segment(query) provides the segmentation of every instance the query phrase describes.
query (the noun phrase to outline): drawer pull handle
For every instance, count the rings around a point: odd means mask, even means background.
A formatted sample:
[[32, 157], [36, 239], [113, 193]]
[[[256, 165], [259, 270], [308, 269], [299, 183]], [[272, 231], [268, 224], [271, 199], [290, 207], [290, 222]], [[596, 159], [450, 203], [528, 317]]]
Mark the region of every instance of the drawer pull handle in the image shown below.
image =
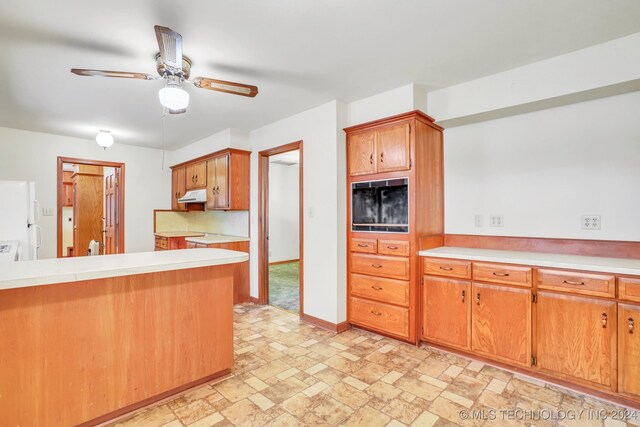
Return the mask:
[[494, 276], [503, 277], [508, 277], [509, 275], [509, 273], [504, 273], [494, 272], [492, 273]]
[[377, 291], [382, 290], [383, 288], [379, 286], [372, 285], [371, 288]]
[[603, 329], [604, 327], [605, 329], [608, 321], [608, 317], [606, 313], [604, 311], [601, 316], [601, 321]]
[[465, 301], [466, 292], [463, 290], [461, 294], [461, 298], [463, 304]]
[[374, 268], [382, 268], [383, 266], [379, 264], [372, 264], [371, 266]]
[[452, 267], [440, 266], [439, 268], [442, 270], [448, 271], [452, 271], [453, 269]]
[[371, 153], [370, 158], [370, 164], [373, 164], [373, 153]]
[[384, 161], [384, 152], [382, 152], [380, 158], [380, 162], [383, 163]]
[[476, 298], [477, 305], [480, 305], [480, 293], [477, 293]]
[[383, 313], [373, 310], [371, 310], [371, 313], [376, 316], [381, 316], [382, 314]]
[[358, 247], [366, 247], [370, 246], [368, 244], [364, 244], [360, 243], [359, 245], [358, 243]]
[[634, 319], [630, 317], [629, 319], [628, 317], [628, 328], [629, 334], [633, 334], [634, 326]]
[[387, 246], [388, 249], [392, 249], [393, 250], [398, 249], [398, 246]]
[[568, 280], [564, 280], [563, 283], [570, 285], [573, 285], [582, 286], [586, 284], [583, 282], [574, 281]]

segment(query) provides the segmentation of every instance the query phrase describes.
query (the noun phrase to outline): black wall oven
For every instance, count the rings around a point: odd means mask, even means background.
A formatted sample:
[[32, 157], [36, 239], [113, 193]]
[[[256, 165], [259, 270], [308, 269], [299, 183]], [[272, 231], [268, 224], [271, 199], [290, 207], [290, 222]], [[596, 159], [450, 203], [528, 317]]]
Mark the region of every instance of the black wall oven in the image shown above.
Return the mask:
[[394, 179], [352, 183], [351, 195], [352, 207], [352, 231], [404, 233], [409, 233], [409, 206], [408, 178]]

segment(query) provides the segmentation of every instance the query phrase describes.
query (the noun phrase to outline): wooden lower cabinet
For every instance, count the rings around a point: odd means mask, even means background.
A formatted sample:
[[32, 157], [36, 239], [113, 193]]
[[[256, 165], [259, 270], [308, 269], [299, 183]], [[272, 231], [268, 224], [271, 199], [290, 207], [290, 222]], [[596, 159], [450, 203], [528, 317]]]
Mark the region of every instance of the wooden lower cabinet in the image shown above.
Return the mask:
[[423, 276], [423, 305], [422, 330], [424, 339], [466, 350], [471, 349], [471, 282], [431, 276]]
[[472, 340], [471, 347], [474, 352], [497, 360], [522, 366], [530, 366], [531, 356], [531, 291], [527, 289], [477, 283], [473, 281], [472, 288], [472, 327]]
[[350, 321], [377, 330], [384, 331], [384, 332], [406, 338], [409, 336], [409, 310], [405, 308], [395, 306], [383, 303], [371, 301], [354, 297], [350, 297]]
[[640, 305], [626, 304], [618, 304], [618, 392], [635, 398], [640, 400]]
[[616, 341], [617, 329], [616, 302], [612, 301], [540, 291], [538, 292], [536, 333], [537, 337], [537, 368], [561, 378], [576, 380], [615, 391], [616, 387]]

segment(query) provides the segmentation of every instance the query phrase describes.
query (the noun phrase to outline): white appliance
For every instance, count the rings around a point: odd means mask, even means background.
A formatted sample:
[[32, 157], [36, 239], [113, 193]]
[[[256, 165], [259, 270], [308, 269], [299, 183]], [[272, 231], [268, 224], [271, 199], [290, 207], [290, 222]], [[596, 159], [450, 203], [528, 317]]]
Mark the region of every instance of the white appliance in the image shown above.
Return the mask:
[[39, 205], [35, 198], [35, 186], [33, 182], [21, 181], [0, 181], [0, 199], [2, 203], [0, 207], [0, 241], [18, 241], [17, 260], [33, 260], [38, 259], [38, 250], [42, 244], [41, 229], [38, 224], [39, 218]]
[[205, 189], [201, 189], [199, 190], [195, 190], [187, 191], [183, 197], [178, 200], [179, 203], [205, 203], [207, 200], [207, 193]]
[[20, 245], [19, 241], [0, 241], [0, 263], [13, 262], [18, 261], [18, 256]]

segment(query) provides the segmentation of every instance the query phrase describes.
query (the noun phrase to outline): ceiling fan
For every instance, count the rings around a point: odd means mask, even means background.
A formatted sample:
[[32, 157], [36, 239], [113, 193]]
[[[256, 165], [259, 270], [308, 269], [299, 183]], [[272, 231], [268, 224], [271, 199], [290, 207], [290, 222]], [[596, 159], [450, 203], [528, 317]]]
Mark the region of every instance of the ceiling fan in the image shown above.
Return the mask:
[[71, 68], [71, 73], [82, 76], [95, 76], [149, 80], [165, 79], [166, 85], [159, 92], [160, 103], [169, 110], [171, 114], [185, 113], [189, 102], [189, 94], [181, 87], [183, 82], [190, 83], [199, 88], [254, 98], [259, 93], [256, 86], [202, 77], [197, 77], [189, 81], [191, 64], [191, 60], [182, 55], [182, 36], [169, 28], [156, 25], [155, 30], [160, 52], [156, 55], [157, 71], [160, 77], [144, 73]]

